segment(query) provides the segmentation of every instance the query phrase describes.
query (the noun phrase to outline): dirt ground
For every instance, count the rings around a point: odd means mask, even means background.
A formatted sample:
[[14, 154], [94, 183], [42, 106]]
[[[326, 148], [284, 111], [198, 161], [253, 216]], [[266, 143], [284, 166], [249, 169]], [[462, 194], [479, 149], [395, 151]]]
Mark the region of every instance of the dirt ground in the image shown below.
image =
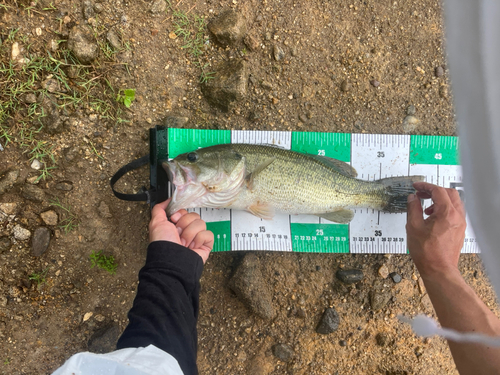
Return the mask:
[[[74, 353], [87, 350], [112, 350], [115, 340], [127, 324], [127, 314], [135, 296], [138, 272], [145, 260], [149, 207], [145, 204], [120, 201], [112, 195], [108, 179], [125, 163], [148, 153], [148, 129], [171, 115], [183, 120], [176, 125], [193, 128], [320, 131], [338, 132], [455, 135], [455, 124], [444, 47], [441, 3], [434, 1], [336, 1], [306, 0], [160, 1], [0, 0], [0, 85], [3, 104], [7, 101], [6, 91], [19, 75], [22, 55], [29, 60], [51, 56], [61, 63], [53, 74], [68, 83], [66, 89], [50, 90], [45, 81], [52, 72], [43, 68], [32, 84], [33, 90], [55, 92], [57, 130], [48, 131], [49, 125], [28, 118], [30, 108], [39, 108], [26, 97], [16, 97], [12, 109], [5, 108], [0, 139], [0, 174], [13, 171], [11, 184], [0, 193], [0, 208], [0, 374], [49, 374]], [[201, 374], [457, 374], [447, 345], [442, 339], [419, 339], [396, 315], [435, 314], [409, 256], [308, 254], [259, 252], [263, 276], [271, 291], [277, 317], [268, 322], [253, 314], [228, 287], [228, 282], [244, 253], [215, 253], [208, 260], [202, 278], [198, 365]], [[219, 63], [233, 59], [246, 60], [250, 75], [246, 94], [224, 111], [209, 104], [201, 91], [200, 76], [210, 80]], [[251, 39], [226, 48], [220, 45], [204, 26], [192, 26], [203, 17], [208, 23], [228, 8], [244, 16]], [[77, 63], [65, 54], [73, 27], [89, 27], [98, 43], [97, 57], [89, 63]], [[496, 300], [477, 255], [461, 256], [460, 267], [467, 281], [493, 310]], [[339, 329], [328, 335], [316, 334], [316, 327], [325, 307], [334, 306], [341, 318]], [[201, 35], [200, 56], [196, 56], [183, 38], [178, 24], [182, 14], [190, 22], [183, 27]], [[365, 278], [357, 284], [344, 285], [334, 275], [339, 268], [362, 268]], [[148, 184], [148, 170], [144, 168], [125, 179], [119, 188], [130, 192]], [[117, 260], [116, 275], [92, 266], [90, 256], [98, 251]], [[32, 244], [37, 229], [48, 228], [50, 243], [47, 250], [36, 257]], [[385, 308], [372, 311], [368, 295], [375, 289], [391, 296]], [[120, 89], [136, 89], [130, 109], [114, 99]], [[283, 343], [293, 351], [287, 363], [274, 356], [272, 347]], [[381, 277], [378, 270], [383, 265], [402, 276], [400, 284]], [[415, 106], [416, 127], [412, 130], [403, 124], [411, 105]], [[111, 50], [105, 35], [113, 28], [122, 47]], [[22, 49], [16, 63], [8, 69], [14, 43]], [[57, 222], [47, 223], [40, 214], [55, 210]], [[32, 169], [32, 157], [42, 159], [45, 167]], [[84, 69], [85, 86], [72, 70]], [[49, 153], [35, 151], [40, 141]], [[74, 93], [81, 95], [77, 101], [68, 98]], [[45, 170], [47, 178], [34, 181]], [[95, 84], [89, 95], [85, 90]]]

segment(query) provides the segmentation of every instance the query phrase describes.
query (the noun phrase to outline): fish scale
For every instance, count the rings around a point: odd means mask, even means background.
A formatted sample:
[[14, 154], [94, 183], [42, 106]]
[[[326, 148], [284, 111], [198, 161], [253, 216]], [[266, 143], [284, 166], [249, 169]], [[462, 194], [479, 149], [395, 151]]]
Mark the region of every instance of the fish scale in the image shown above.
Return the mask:
[[379, 207], [383, 206], [384, 202], [381, 196], [382, 186], [375, 187], [373, 183], [368, 183], [341, 175], [317, 160], [312, 158], [308, 155], [289, 151], [281, 148], [242, 144], [232, 144], [232, 148], [246, 157], [246, 162], [249, 172], [253, 171], [261, 164], [272, 158], [276, 158], [270, 165], [257, 175], [254, 181], [254, 187], [232, 204], [232, 208], [244, 209], [256, 200], [271, 201], [278, 212], [299, 214], [304, 213], [315, 213], [330, 212], [343, 207], [354, 207], [363, 203]]

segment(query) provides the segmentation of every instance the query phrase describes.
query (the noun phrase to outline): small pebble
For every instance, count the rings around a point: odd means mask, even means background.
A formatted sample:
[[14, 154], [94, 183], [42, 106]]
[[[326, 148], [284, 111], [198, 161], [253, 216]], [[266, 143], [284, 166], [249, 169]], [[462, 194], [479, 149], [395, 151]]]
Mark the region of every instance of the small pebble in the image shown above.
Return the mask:
[[445, 87], [444, 85], [439, 88], [439, 95], [443, 98], [447, 98], [448, 94], [448, 90], [446, 86]]
[[342, 81], [342, 82], [340, 86], [341, 91], [346, 92], [350, 90], [351, 88], [351, 84], [346, 80]]
[[32, 254], [38, 257], [45, 253], [49, 246], [51, 238], [51, 233], [49, 229], [44, 227], [40, 227], [35, 230], [33, 237], [32, 244]]
[[426, 289], [422, 278], [420, 276], [417, 281], [420, 294], [424, 294], [426, 293]]
[[84, 315], [83, 319], [83, 323], [84, 322], [88, 320], [93, 316], [93, 312], [88, 312]]
[[395, 284], [396, 283], [400, 283], [402, 279], [401, 275], [397, 274], [399, 273], [393, 272], [389, 274], [389, 275]]
[[13, 234], [15, 238], [15, 239], [23, 241], [29, 239], [31, 235], [31, 232], [28, 230], [24, 228], [19, 225], [16, 225], [13, 229]]
[[347, 344], [346, 340], [340, 340], [339, 343], [340, 346], [345, 347]]
[[363, 271], [358, 269], [350, 269], [346, 270], [340, 269], [336, 272], [336, 277], [341, 281], [347, 284], [357, 283], [357, 282], [361, 281], [364, 277]]
[[421, 122], [417, 117], [409, 115], [410, 116], [406, 116], [403, 121], [403, 128], [406, 133], [408, 133], [414, 131], [416, 128]]
[[274, 47], [273, 54], [276, 61], [280, 61], [281, 60], [285, 57], [285, 53], [284, 51], [279, 45], [275, 44]]
[[440, 77], [444, 75], [444, 70], [442, 66], [438, 66], [435, 68], [435, 72], [434, 72], [436, 77]]
[[307, 116], [305, 114], [301, 114], [300, 116], [299, 114], [299, 120], [304, 123], [306, 123], [308, 120]]
[[386, 346], [389, 342], [390, 340], [389, 336], [385, 333], [379, 333], [376, 335], [376, 339], [377, 345], [378, 345], [382, 347]]
[[285, 344], [277, 344], [272, 347], [273, 354], [282, 361], [284, 362], [288, 362], [292, 358], [294, 354], [293, 349], [289, 346]]
[[56, 184], [55, 187], [58, 190], [66, 191], [70, 191], [73, 189], [73, 185], [71, 181], [63, 181]]
[[40, 170], [41, 169], [43, 165], [39, 160], [35, 159], [34, 159], [31, 164], [31, 168], [36, 170]]
[[380, 86], [380, 82], [376, 80], [371, 80], [370, 83], [373, 87], [378, 87]]
[[389, 271], [386, 265], [384, 263], [378, 270], [378, 274], [384, 279], [386, 279], [389, 275]]
[[409, 105], [406, 110], [407, 115], [411, 116], [415, 115], [416, 111], [416, 107], [413, 105]]

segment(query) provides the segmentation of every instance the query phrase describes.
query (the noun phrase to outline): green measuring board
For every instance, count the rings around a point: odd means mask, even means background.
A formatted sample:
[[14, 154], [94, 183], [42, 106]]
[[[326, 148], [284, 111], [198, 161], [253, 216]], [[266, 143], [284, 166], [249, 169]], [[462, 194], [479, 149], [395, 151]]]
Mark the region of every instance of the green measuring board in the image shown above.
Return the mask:
[[[462, 189], [462, 174], [459, 162], [459, 142], [457, 137], [406, 135], [293, 132], [181, 129], [168, 128], [161, 131], [168, 140], [167, 154], [161, 157], [173, 158], [180, 154], [216, 144], [233, 143], [270, 144], [300, 152], [331, 157], [351, 164], [358, 171], [358, 179], [373, 180], [392, 176], [424, 175], [427, 181], [446, 187]], [[310, 215], [276, 215], [271, 222], [260, 219], [247, 212], [225, 209], [198, 208], [193, 210], [199, 213], [215, 236], [214, 251], [264, 250], [327, 253], [406, 253], [406, 214], [391, 214], [369, 209], [356, 209], [354, 218], [350, 224], [338, 224]], [[479, 252], [472, 229], [469, 224], [462, 252]]]

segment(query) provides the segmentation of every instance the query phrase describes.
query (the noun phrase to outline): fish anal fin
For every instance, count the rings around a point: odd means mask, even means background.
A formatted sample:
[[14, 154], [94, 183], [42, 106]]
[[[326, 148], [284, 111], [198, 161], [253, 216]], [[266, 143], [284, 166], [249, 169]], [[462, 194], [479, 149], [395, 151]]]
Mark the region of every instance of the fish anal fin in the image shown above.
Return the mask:
[[267, 220], [272, 220], [275, 214], [274, 210], [272, 206], [266, 203], [260, 202], [256, 202], [247, 208], [249, 212], [258, 217]]
[[332, 158], [324, 156], [316, 155], [310, 155], [310, 156], [328, 166], [336, 171], [341, 174], [350, 177], [357, 177], [357, 171], [349, 164], [345, 162]]
[[275, 160], [276, 160], [276, 157], [271, 157], [258, 165], [246, 178], [247, 178], [247, 186], [249, 190], [252, 190], [255, 177], [266, 168]]
[[321, 214], [317, 214], [316, 216], [318, 216], [327, 220], [335, 222], [344, 224], [348, 223], [352, 220], [354, 216], [354, 212], [352, 210], [346, 209], [342, 209], [337, 211]]

